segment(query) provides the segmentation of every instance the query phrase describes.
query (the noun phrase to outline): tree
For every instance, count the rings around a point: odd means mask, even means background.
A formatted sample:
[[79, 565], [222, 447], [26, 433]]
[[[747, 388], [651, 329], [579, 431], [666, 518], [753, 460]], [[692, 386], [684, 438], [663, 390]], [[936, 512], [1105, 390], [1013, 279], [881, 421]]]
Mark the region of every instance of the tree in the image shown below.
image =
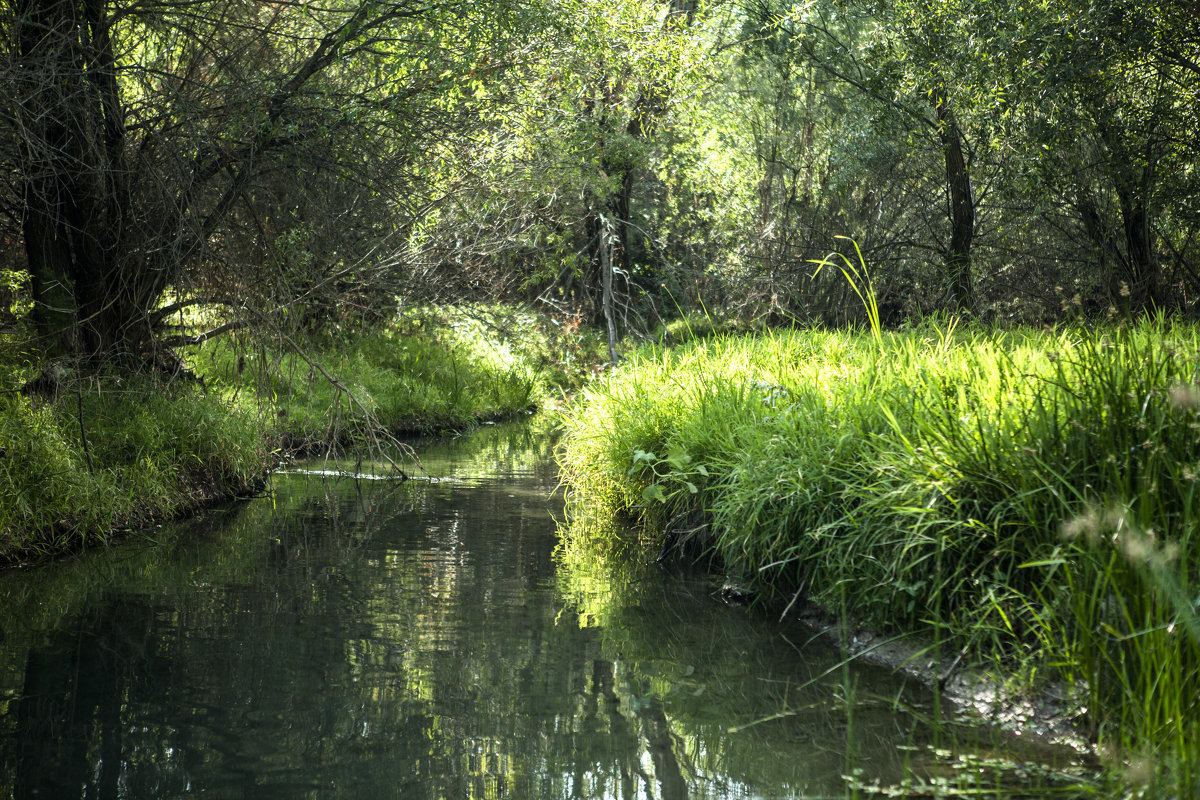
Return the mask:
[[[160, 350], [163, 321], [187, 304], [204, 303], [255, 309], [242, 322], [317, 293], [340, 280], [356, 283], [373, 248], [372, 264], [395, 264], [396, 241], [430, 196], [414, 190], [406, 207], [404, 189], [431, 188], [424, 151], [472, 120], [462, 75], [509, 30], [503, 4], [487, 8], [492, 34], [468, 38], [465, 28], [479, 22], [478, 12], [455, 3], [360, 0], [322, 4], [121, 2], [117, 0], [9, 0], [4, 8], [3, 35], [8, 51], [2, 82], [13, 122], [3, 141], [15, 170], [5, 211], [21, 226], [39, 326], [46, 335], [60, 334], [90, 362], [144, 360]], [[285, 252], [290, 249], [328, 258], [312, 275], [298, 275]], [[346, 228], [338, 243], [312, 249], [311, 244], [340, 224]], [[256, 252], [278, 270], [263, 272], [250, 256]], [[276, 279], [268, 292], [252, 275]], [[168, 289], [177, 301], [159, 308]], [[366, 233], [365, 242], [353, 243], [349, 235]]]
[[[763, 1], [744, 6], [742, 69], [756, 70], [771, 64], [765, 81], [748, 87], [752, 94], [766, 90], [763, 107], [791, 117], [799, 133], [789, 141], [779, 116], [768, 153], [760, 153], [765, 190], [790, 169], [794, 178], [803, 174], [803, 192], [788, 191], [808, 212], [799, 224], [827, 232], [807, 238], [810, 244], [790, 259], [802, 263], [826, 254], [831, 234], [851, 234], [867, 243], [866, 251], [874, 262], [900, 265], [923, 260], [925, 251], [939, 253], [942, 290], [952, 306], [972, 314], [976, 309], [972, 249], [977, 227], [971, 134], [983, 135], [961, 102], [943, 17], [953, 12], [946, 3], [935, 8], [902, 2], [883, 4], [809, 3], [798, 9]], [[777, 206], [785, 219], [765, 220], [767, 194], [762, 195], [759, 229], [783, 236], [794, 200]], [[846, 204], [839, 194], [827, 196], [833, 186], [855, 185], [858, 196]], [[933, 221], [941, 213], [949, 225], [941, 231]], [[905, 206], [884, 206], [886, 196]], [[819, 127], [828, 138], [818, 142], [815, 135]]]
[[526, 40], [519, 63], [501, 76], [489, 76], [486, 86], [489, 129], [479, 137], [456, 208], [444, 210], [433, 233], [460, 279], [454, 288], [467, 291], [500, 287], [610, 327], [614, 339], [619, 329], [636, 326], [639, 260], [653, 234], [638, 218], [639, 184], [649, 180], [669, 129], [676, 93], [689, 82], [698, 55], [694, 46], [695, 9], [689, 3], [639, 0], [617, 3], [565, 0], [547, 5], [546, 24]]
[[[1196, 22], [1180, 18], [1178, 3], [1132, 4], [1114, 0], [1092, 4], [1086, 14], [1060, 4], [1009, 7], [1010, 31], [1004, 36], [981, 37], [976, 44], [980, 57], [1009, 82], [1010, 148], [1029, 164], [1044, 198], [1061, 198], [1082, 250], [1091, 253], [1091, 266], [1108, 303], [1127, 312], [1177, 303], [1179, 286], [1169, 285], [1187, 277], [1195, 287], [1197, 261], [1195, 203], [1200, 186], [1195, 181], [1197, 74], [1193, 66], [1200, 53]], [[1163, 260], [1175, 260], [1176, 276], [1168, 275]]]
[[[1036, 318], [1121, 308], [1127, 311], [1178, 303], [1199, 289], [1196, 160], [1200, 24], [1177, 2], [1134, 4], [1113, 0], [1080, 7], [1061, 3], [984, 3], [971, 0], [806, 3], [798, 8], [764, 1], [743, 4], [740, 58], [727, 60], [723, 72], [735, 76], [716, 103], [737, 103], [743, 119], [725, 119], [718, 108], [706, 112], [726, 136], [754, 154], [755, 169], [742, 166], [741, 181], [758, 187], [756, 202], [740, 209], [746, 232], [740, 251], [753, 257], [741, 270], [768, 284], [771, 299], [787, 295], [797, 311], [830, 319], [834, 286], [809, 283], [801, 266], [829, 251], [829, 234], [848, 234], [864, 244], [885, 311], [951, 308]], [[926, 276], [937, 270], [937, 291]]]

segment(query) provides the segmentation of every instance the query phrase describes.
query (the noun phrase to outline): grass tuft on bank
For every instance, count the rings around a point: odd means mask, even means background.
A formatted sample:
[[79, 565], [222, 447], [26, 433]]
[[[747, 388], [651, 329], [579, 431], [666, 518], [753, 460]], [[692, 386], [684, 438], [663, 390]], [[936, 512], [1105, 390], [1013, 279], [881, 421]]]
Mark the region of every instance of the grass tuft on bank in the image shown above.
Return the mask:
[[253, 416], [188, 387], [169, 386], [149, 378], [95, 379], [79, 386], [78, 391], [52, 398], [8, 393], [0, 397], [0, 561], [43, 556], [103, 545], [114, 532], [144, 525], [191, 510], [213, 500], [250, 491], [270, 464], [269, 446]]
[[374, 433], [424, 434], [468, 428], [479, 423], [525, 415], [554, 395], [572, 390], [594, 377], [593, 364], [603, 356], [600, 338], [583, 331], [562, 331], [553, 319], [505, 306], [417, 309], [386, 329], [312, 337], [299, 341], [293, 338], [219, 339], [191, 350], [187, 361], [212, 392], [240, 405], [253, 405], [271, 418], [289, 447], [309, 451], [329, 445], [360, 446], [368, 443]]
[[929, 324], [875, 338], [847, 331], [791, 331], [709, 339], [632, 357], [612, 379], [589, 388], [567, 415], [563, 465], [577, 499], [631, 517], [663, 536], [698, 537], [733, 573], [788, 602], [799, 595], [868, 623], [898, 631], [923, 631], [945, 648], [1018, 675], [1031, 685], [1047, 677], [1068, 682], [1085, 701], [1089, 732], [1163, 790], [1190, 794], [1197, 788], [1200, 742], [1200, 561], [1194, 507], [1200, 472], [1200, 334], [1195, 327], [1150, 320], [1130, 328], [997, 331]]

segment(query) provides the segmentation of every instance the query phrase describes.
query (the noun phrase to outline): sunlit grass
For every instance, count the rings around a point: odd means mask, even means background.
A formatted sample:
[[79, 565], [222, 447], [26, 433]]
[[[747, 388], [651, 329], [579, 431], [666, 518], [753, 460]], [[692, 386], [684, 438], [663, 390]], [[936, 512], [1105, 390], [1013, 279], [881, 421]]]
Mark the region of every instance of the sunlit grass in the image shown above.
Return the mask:
[[[216, 498], [245, 493], [286, 453], [315, 453], [337, 448], [362, 453], [393, 434], [461, 430], [486, 421], [519, 416], [592, 378], [600, 340], [559, 321], [501, 306], [483, 308], [424, 310], [383, 329], [325, 336], [275, 335], [217, 338], [182, 354], [196, 380], [83, 371], [66, 360], [45, 364], [9, 337], [0, 341], [0, 515], [0, 562], [73, 551], [107, 542], [115, 531], [154, 522]], [[56, 375], [42, 394], [21, 392], [19, 388], [41, 371]]]
[[511, 310], [487, 309], [430, 311], [415, 314], [386, 329], [335, 336], [298, 339], [219, 340], [192, 351], [189, 361], [210, 389], [231, 400], [244, 403], [251, 398], [269, 408], [286, 440], [297, 446], [359, 443], [376, 427], [392, 433], [423, 433], [462, 429], [482, 421], [514, 417], [526, 413], [554, 394], [586, 380], [589, 354], [573, 339], [557, 335], [547, 319]]
[[55, 400], [9, 393], [0, 399], [0, 559], [57, 553], [106, 543], [112, 531], [147, 524], [219, 497], [248, 491], [272, 463], [260, 421], [190, 387], [171, 387], [147, 378], [117, 381], [97, 379], [80, 385], [77, 392]]
[[1200, 342], [1196, 328], [1149, 321], [1132, 328], [997, 331], [929, 325], [875, 337], [835, 331], [777, 332], [750, 338], [718, 338], [631, 358], [614, 379], [591, 388], [568, 416], [563, 463], [576, 494], [615, 513], [632, 514], [660, 532], [670, 527], [701, 532], [729, 570], [788, 600], [801, 589], [815, 601], [883, 627], [936, 632], [939, 638], [1031, 683], [1064, 680], [1086, 698], [1088, 732], [1164, 790], [1194, 789], [1200, 694], [1200, 637], [1196, 632], [1197, 561], [1193, 507], [1200, 466], [1200, 391], [1196, 387]]

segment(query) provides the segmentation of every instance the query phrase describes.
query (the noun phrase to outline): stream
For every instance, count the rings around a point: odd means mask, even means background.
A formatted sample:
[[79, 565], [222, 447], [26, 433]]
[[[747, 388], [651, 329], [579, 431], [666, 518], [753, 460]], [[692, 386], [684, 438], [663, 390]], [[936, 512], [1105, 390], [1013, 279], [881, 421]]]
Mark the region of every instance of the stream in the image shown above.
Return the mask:
[[269, 495], [156, 530], [119, 547], [0, 576], [0, 798], [411, 798], [424, 800], [594, 798], [823, 798], [887, 791], [903, 784], [922, 796], [956, 789], [979, 796], [1070, 796], [1082, 770], [1075, 753], [956, 723], [928, 690], [882, 668], [851, 661], [796, 624], [780, 623], [761, 610], [721, 600], [719, 578], [680, 567], [664, 568], [642, 554], [594, 544], [566, 529], [551, 438], [527, 426], [505, 425], [420, 447], [420, 459], [431, 479], [400, 482], [358, 479], [335, 473], [370, 471], [372, 464], [317, 462], [273, 476]]

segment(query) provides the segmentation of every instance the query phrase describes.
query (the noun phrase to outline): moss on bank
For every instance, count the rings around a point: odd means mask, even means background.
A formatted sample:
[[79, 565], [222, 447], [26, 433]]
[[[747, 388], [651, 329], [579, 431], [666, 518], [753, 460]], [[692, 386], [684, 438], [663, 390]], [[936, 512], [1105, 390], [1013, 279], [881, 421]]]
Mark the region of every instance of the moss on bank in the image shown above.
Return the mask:
[[633, 357], [611, 381], [591, 387], [567, 417], [564, 465], [575, 492], [589, 504], [636, 517], [657, 535], [700, 536], [729, 570], [788, 601], [801, 595], [879, 627], [930, 632], [947, 647], [1034, 683], [1048, 675], [1072, 683], [1087, 705], [1089, 731], [1123, 762], [1135, 758], [1163, 793], [1193, 794], [1200, 762], [1200, 624], [1195, 607], [1200, 575], [1194, 508], [1200, 465], [1200, 335], [1195, 327], [1148, 322], [1133, 329], [994, 332], [924, 326], [882, 338], [819, 330], [711, 340]]
[[[5, 392], [0, 394], [0, 564], [103, 545], [117, 532], [188, 512], [208, 503], [252, 492], [284, 453], [359, 447], [378, 442], [380, 434], [431, 433], [524, 414], [557, 391], [577, 385], [591, 373], [582, 367], [601, 346], [582, 337], [564, 337], [550, 320], [510, 308], [434, 309], [411, 315], [385, 329], [329, 337], [219, 338], [182, 354], [194, 379], [78, 373], [61, 364], [48, 368], [6, 342], [0, 359]], [[55, 375], [37, 393], [17, 391], [40, 371]]]

